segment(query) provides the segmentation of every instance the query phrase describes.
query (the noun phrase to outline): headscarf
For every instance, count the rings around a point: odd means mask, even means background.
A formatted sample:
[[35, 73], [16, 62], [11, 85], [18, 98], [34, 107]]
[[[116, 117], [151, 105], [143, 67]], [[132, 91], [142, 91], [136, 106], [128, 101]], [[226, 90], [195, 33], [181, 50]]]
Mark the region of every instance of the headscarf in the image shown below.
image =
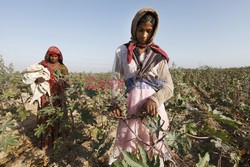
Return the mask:
[[[133, 51], [137, 46], [141, 47], [145, 47], [149, 46], [151, 49], [157, 53], [161, 54], [168, 62], [169, 60], [169, 58], [167, 54], [157, 45], [153, 43], [153, 40], [156, 34], [158, 27], [159, 22], [159, 18], [157, 12], [153, 9], [149, 7], [145, 8], [143, 8], [137, 12], [132, 22], [131, 29], [131, 40], [128, 44], [127, 42], [128, 53], [128, 57], [127, 58], [128, 64], [132, 62], [131, 61], [133, 57]], [[147, 42], [146, 44], [140, 44], [137, 39], [136, 37], [136, 33], [138, 25], [139, 22], [144, 15], [149, 14], [147, 13], [151, 13], [153, 15], [155, 19], [155, 23], [153, 33], [151, 37]]]
[[61, 52], [56, 46], [53, 46], [49, 47], [49, 48], [47, 52], [46, 51], [45, 60], [47, 62], [49, 62], [49, 59], [50, 55], [55, 54], [59, 55], [58, 56], [58, 62], [61, 64], [63, 64], [63, 57]]
[[55, 46], [51, 46], [46, 53], [44, 60], [41, 62], [41, 66], [42, 65], [47, 68], [50, 72], [50, 80], [49, 80], [51, 92], [53, 90], [51, 89], [55, 86], [53, 85], [57, 85], [57, 83], [56, 79], [54, 75], [54, 70], [48, 66], [49, 59], [50, 55], [55, 54], [59, 55], [58, 56], [58, 62], [61, 64], [63, 64], [63, 57], [61, 51]]

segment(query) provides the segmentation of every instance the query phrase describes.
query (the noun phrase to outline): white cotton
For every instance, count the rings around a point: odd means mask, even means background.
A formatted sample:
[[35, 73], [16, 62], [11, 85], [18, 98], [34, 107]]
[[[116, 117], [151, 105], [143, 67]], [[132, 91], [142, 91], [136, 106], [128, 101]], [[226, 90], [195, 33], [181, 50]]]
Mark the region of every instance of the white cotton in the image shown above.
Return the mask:
[[41, 106], [41, 102], [40, 97], [46, 94], [51, 95], [50, 88], [50, 86], [48, 82], [38, 83], [40, 84], [35, 83], [36, 79], [40, 77], [43, 77], [47, 82], [50, 78], [50, 73], [48, 69], [39, 64], [34, 64], [30, 66], [26, 68], [26, 69], [24, 72], [24, 77], [22, 80], [25, 84], [29, 84], [31, 88], [32, 95], [33, 95], [29, 103], [31, 104], [35, 101], [37, 100], [39, 104], [39, 106]]

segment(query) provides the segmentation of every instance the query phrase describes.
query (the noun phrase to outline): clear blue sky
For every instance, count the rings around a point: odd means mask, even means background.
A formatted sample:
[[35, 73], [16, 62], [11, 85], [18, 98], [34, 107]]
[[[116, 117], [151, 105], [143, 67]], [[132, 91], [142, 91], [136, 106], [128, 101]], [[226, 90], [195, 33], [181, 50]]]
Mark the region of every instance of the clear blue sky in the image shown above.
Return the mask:
[[16, 70], [22, 71], [29, 65], [39, 62], [43, 59], [46, 51], [50, 45], [57, 45], [62, 52], [64, 57], [64, 62], [72, 72], [90, 71], [95, 72], [110, 71], [112, 67], [115, 52], [116, 48], [130, 39], [130, 32], [131, 22], [136, 12], [143, 7], [149, 6], [157, 10], [160, 18], [159, 30], [155, 39], [155, 43], [161, 46], [169, 55], [171, 60], [170, 65], [173, 61], [178, 66], [195, 68], [203, 65], [207, 65], [217, 67], [237, 67], [250, 65], [250, 0], [131, 0], [52, 0], [28, 0], [6, 0], [0, 2], [0, 53], [3, 57], [6, 64], [13, 63]]

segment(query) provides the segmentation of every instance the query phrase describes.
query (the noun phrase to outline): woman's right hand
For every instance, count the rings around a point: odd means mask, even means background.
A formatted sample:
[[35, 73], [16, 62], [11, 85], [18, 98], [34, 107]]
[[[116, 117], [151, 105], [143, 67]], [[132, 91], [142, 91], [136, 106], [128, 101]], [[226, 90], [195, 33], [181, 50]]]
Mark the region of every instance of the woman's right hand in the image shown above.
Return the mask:
[[42, 83], [46, 80], [42, 77], [38, 77], [35, 81], [35, 83], [39, 83], [37, 84]]
[[113, 109], [113, 113], [115, 118], [118, 119], [122, 117], [122, 113], [119, 107], [117, 107]]

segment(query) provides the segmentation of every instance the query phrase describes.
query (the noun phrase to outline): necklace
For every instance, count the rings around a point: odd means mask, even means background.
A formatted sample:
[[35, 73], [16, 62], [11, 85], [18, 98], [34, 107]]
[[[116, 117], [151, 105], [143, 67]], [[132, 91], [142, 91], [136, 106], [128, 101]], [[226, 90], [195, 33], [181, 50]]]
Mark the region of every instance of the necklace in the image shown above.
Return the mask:
[[48, 66], [54, 70], [56, 70], [58, 67], [60, 63], [53, 63], [55, 64], [48, 63]]

